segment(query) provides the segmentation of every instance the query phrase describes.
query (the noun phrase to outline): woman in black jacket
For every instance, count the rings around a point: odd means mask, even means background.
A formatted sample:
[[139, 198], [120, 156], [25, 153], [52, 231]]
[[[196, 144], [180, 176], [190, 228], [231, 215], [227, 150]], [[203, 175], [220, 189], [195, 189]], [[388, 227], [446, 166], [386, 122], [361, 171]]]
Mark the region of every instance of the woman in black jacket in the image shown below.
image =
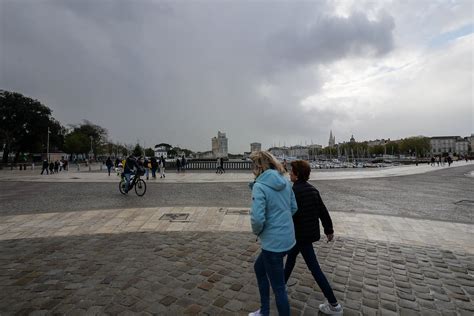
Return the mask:
[[298, 210], [293, 216], [293, 221], [295, 230], [296, 244], [289, 252], [285, 266], [285, 281], [287, 282], [295, 265], [296, 259], [299, 253], [301, 253], [316, 282], [321, 289], [328, 302], [319, 305], [319, 310], [325, 314], [334, 315], [342, 315], [343, 309], [335, 297], [331, 287], [320, 267], [315, 254], [312, 243], [320, 239], [319, 220], [321, 220], [328, 241], [333, 240], [334, 234], [331, 218], [322, 200], [318, 190], [312, 185], [307, 182], [311, 171], [311, 167], [307, 161], [300, 160], [291, 162], [290, 179], [294, 183], [293, 188], [297, 202]]

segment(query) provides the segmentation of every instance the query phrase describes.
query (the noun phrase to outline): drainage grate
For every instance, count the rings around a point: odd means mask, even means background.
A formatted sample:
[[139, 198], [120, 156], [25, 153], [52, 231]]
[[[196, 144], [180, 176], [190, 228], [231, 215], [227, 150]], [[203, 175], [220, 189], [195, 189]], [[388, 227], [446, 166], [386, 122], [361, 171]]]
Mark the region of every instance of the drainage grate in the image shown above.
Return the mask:
[[470, 206], [474, 205], [474, 200], [461, 200], [459, 201], [454, 203], [454, 204], [459, 205], [466, 206]]
[[250, 211], [248, 210], [226, 210], [225, 215], [249, 215], [250, 213]]
[[166, 213], [159, 218], [159, 220], [168, 220], [172, 221], [181, 220], [187, 220], [188, 216], [189, 218], [189, 213]]

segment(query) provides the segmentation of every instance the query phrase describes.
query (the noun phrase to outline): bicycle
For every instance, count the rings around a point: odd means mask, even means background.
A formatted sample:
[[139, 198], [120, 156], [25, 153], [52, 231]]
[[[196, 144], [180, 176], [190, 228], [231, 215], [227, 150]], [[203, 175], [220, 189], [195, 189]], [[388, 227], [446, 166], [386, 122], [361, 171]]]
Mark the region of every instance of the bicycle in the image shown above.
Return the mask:
[[[132, 174], [130, 178], [129, 191], [131, 191], [133, 187], [134, 189], [136, 194], [141, 197], [142, 196], [146, 193], [146, 182], [142, 179], [140, 177], [140, 173], [136, 173], [138, 174]], [[119, 190], [121, 194], [126, 195], [127, 193], [125, 192], [126, 184], [126, 180], [122, 173], [122, 177], [121, 180], [119, 184]]]

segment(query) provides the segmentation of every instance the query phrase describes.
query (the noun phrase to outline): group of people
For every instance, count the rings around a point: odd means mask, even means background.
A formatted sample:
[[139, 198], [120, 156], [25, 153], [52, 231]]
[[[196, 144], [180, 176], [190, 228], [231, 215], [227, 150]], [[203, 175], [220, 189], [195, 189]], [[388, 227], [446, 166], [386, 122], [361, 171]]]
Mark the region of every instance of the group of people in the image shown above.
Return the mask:
[[[431, 158], [430, 162], [431, 166], [435, 166], [436, 163], [438, 167], [440, 164], [444, 166], [447, 162], [450, 167], [453, 162], [453, 158], [452, 160], [451, 156], [443, 157], [437, 156], [435, 157], [431, 157]], [[467, 162], [467, 159], [466, 160]]]
[[179, 172], [182, 171], [184, 172], [187, 164], [187, 161], [184, 155], [183, 154], [181, 158], [177, 157], [176, 160], [176, 167], [177, 173], [181, 173]]
[[49, 162], [45, 159], [42, 163], [42, 169], [41, 174], [42, 176], [46, 170], [46, 174], [52, 174], [61, 172], [63, 170], [68, 170], [68, 161], [64, 159]]
[[122, 173], [126, 180], [126, 185], [125, 192], [128, 193], [128, 188], [130, 184], [130, 180], [131, 176], [137, 173], [143, 173], [147, 180], [149, 180], [149, 174], [151, 170], [152, 179], [156, 179], [157, 172], [161, 173], [160, 174], [160, 178], [166, 178], [165, 170], [166, 166], [166, 162], [164, 157], [152, 157], [149, 159], [145, 157], [141, 157], [137, 158], [132, 155], [121, 161], [117, 157], [113, 163], [111, 157], [108, 157], [105, 163], [108, 173], [109, 177], [113, 166], [115, 167], [118, 173]]
[[253, 172], [256, 179], [249, 185], [252, 190], [251, 223], [252, 230], [261, 243], [261, 251], [254, 264], [260, 298], [260, 309], [248, 315], [251, 316], [270, 315], [270, 285], [273, 289], [278, 315], [290, 315], [290, 306], [288, 298], [286, 285], [294, 268], [297, 256], [301, 253], [306, 264], [316, 282], [328, 301], [318, 306], [321, 312], [330, 315], [342, 315], [344, 309], [338, 302], [328, 281], [320, 267], [312, 244], [320, 239], [319, 220], [322, 224], [328, 241], [333, 241], [334, 233], [331, 217], [321, 198], [318, 190], [308, 182], [311, 168], [307, 161], [299, 160], [291, 162], [290, 179], [293, 185], [284, 177], [285, 169], [281, 163], [270, 153], [265, 151], [254, 152], [250, 157], [253, 163]]

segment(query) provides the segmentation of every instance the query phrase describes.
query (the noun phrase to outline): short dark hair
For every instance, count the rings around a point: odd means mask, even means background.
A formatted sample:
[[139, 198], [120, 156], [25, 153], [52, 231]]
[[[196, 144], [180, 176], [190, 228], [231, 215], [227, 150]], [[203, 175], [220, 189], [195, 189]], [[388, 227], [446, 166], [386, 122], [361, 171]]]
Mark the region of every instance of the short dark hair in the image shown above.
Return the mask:
[[307, 161], [303, 160], [296, 160], [291, 162], [291, 166], [293, 174], [297, 176], [299, 180], [308, 181], [310, 175], [311, 169], [310, 165]]

